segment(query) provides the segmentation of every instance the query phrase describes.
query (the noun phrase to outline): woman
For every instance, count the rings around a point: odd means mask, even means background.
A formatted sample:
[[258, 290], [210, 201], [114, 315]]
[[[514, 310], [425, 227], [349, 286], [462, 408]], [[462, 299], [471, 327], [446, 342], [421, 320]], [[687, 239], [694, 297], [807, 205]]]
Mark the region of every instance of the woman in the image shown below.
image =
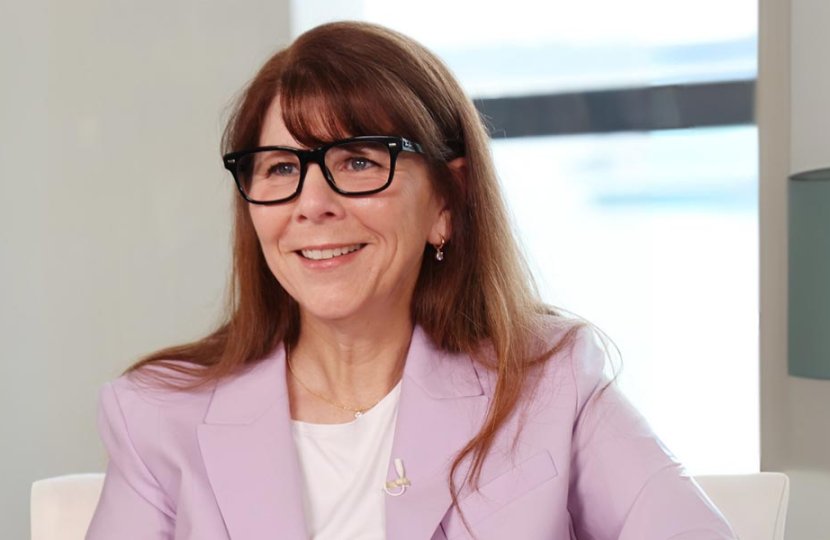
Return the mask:
[[511, 233], [488, 149], [488, 140], [475, 109], [443, 64], [420, 45], [394, 32], [369, 24], [337, 23], [314, 28], [270, 59], [248, 86], [225, 133], [225, 163], [239, 187], [234, 240], [234, 286], [228, 322], [201, 341], [161, 351], [138, 363], [101, 392], [100, 430], [110, 455], [105, 487], [87, 538], [302, 539], [584, 538], [589, 539], [733, 538], [727, 523], [603, 374], [604, 356], [589, 330], [541, 304]]

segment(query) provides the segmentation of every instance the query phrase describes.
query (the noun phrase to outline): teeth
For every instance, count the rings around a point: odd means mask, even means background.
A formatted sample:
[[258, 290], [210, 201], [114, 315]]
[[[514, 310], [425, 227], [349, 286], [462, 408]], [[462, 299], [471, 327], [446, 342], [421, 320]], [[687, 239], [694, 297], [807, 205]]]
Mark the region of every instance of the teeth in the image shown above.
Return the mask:
[[316, 250], [312, 249], [300, 250], [303, 257], [314, 260], [324, 260], [329, 259], [347, 254], [356, 251], [362, 247], [359, 244], [331, 249]]

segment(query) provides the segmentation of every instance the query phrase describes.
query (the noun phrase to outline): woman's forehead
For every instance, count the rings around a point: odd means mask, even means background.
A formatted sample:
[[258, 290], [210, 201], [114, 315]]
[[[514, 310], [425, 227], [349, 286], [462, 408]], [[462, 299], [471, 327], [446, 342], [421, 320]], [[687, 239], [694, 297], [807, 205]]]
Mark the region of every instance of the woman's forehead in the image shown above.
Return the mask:
[[279, 94], [274, 98], [267, 114], [279, 114], [288, 131], [296, 141], [308, 146], [315, 146], [354, 136], [369, 135], [412, 135], [405, 133], [400, 133], [391, 120], [389, 113], [378, 100], [366, 95], [358, 97], [341, 95], [335, 96], [324, 95], [316, 93], [297, 93], [290, 95]]
[[273, 99], [266, 111], [264, 115], [261, 129], [259, 137], [258, 146], [300, 146], [299, 143], [288, 129], [284, 121], [281, 104], [279, 99]]

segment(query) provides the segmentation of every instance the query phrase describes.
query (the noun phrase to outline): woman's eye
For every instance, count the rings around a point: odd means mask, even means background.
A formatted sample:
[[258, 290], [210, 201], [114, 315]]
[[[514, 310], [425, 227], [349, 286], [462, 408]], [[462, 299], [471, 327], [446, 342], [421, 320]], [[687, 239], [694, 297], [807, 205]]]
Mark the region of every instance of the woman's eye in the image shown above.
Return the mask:
[[370, 168], [376, 165], [372, 161], [364, 157], [360, 156], [350, 157], [346, 164], [348, 170], [357, 171], [362, 171]]
[[296, 173], [297, 168], [295, 164], [286, 162], [276, 163], [270, 166], [268, 170], [268, 176], [274, 175], [281, 176], [288, 176], [292, 175]]

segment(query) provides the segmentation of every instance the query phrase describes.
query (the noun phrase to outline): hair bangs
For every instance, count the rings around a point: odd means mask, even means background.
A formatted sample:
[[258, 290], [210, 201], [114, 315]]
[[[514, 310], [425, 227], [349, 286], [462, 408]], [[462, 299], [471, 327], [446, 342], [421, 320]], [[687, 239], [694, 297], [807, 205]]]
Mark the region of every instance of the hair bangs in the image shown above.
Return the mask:
[[[283, 72], [279, 86], [279, 99], [285, 125], [293, 137], [302, 144], [311, 147], [350, 137], [370, 135], [391, 135], [429, 141], [428, 135], [420, 126], [429, 125], [429, 121], [418, 117], [427, 110], [408, 88], [384, 77], [378, 78], [375, 74], [367, 73], [358, 66], [334, 66], [308, 62], [301, 66], [290, 66]], [[353, 67], [354, 77], [347, 77], [338, 72], [347, 70]]]

